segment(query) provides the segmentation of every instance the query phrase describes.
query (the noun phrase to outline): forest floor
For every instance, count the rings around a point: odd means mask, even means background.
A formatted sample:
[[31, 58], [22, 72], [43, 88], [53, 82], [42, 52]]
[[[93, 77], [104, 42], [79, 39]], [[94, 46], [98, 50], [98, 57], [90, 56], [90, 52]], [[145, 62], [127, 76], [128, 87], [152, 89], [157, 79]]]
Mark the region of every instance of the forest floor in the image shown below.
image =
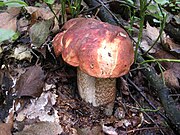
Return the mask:
[[[91, 135], [124, 135], [128, 134], [139, 135], [153, 135], [157, 134], [168, 135], [173, 135], [177, 134], [176, 128], [171, 125], [171, 121], [166, 115], [166, 111], [159, 96], [157, 91], [151, 86], [151, 83], [141, 71], [140, 63], [134, 63], [131, 67], [129, 74], [117, 79], [117, 92], [112, 115], [110, 116], [104, 115], [104, 107], [95, 107], [81, 99], [78, 93], [77, 82], [77, 74], [76, 67], [73, 67], [64, 62], [61, 56], [56, 57], [53, 50], [52, 41], [55, 35], [59, 32], [62, 25], [58, 25], [57, 21], [52, 12], [45, 3], [40, 3], [39, 7], [35, 6], [33, 2], [27, 0], [29, 6], [23, 7], [6, 7], [1, 9], [0, 14], [0, 29], [6, 29], [18, 32], [18, 33], [4, 33], [0, 32], [0, 97], [0, 135]], [[154, 42], [156, 42], [154, 46], [144, 58], [146, 60], [167, 59], [163, 61], [154, 61], [148, 62], [148, 66], [155, 69], [157, 75], [160, 79], [164, 78], [165, 83], [168, 88], [168, 97], [172, 97], [176, 108], [180, 109], [179, 99], [180, 95], [180, 63], [177, 62], [179, 59], [180, 42], [177, 37], [169, 33], [173, 28], [178, 29], [177, 35], [179, 34], [180, 24], [178, 21], [180, 17], [179, 15], [172, 15], [161, 35], [161, 40], [156, 41], [159, 35], [159, 25], [151, 23], [152, 19], [146, 18], [144, 23], [142, 40], [138, 51], [139, 53], [146, 52]], [[134, 23], [131, 37], [137, 42], [140, 24]], [[77, 17], [90, 17], [100, 19], [94, 12], [83, 12]], [[60, 4], [56, 3], [53, 8], [55, 13], [60, 16]], [[117, 4], [112, 2], [112, 5], [108, 6], [112, 13], [117, 14], [113, 9], [118, 9]], [[84, 11], [91, 10], [83, 2], [82, 6]], [[123, 23], [128, 24], [128, 16], [124, 16]], [[67, 15], [65, 19], [68, 20], [73, 17], [67, 11]], [[172, 59], [176, 62], [166, 62]], [[173, 23], [173, 27], [168, 26]], [[1, 35], [6, 35], [7, 37]]]

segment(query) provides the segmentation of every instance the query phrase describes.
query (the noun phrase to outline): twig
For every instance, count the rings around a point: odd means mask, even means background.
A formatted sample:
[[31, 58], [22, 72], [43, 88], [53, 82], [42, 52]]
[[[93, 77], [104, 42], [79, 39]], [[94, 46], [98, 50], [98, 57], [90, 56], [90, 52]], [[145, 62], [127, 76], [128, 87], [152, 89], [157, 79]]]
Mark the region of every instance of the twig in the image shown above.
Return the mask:
[[127, 131], [127, 133], [131, 133], [136, 131], [149, 130], [156, 130], [165, 129], [162, 127], [149, 127], [145, 128], [139, 128]]
[[[143, 112], [150, 120], [152, 122], [159, 128], [159, 126], [151, 117], [151, 115], [150, 117], [148, 113], [145, 112], [147, 111], [143, 111]], [[131, 98], [135, 101], [137, 105], [141, 107], [141, 106], [132, 95], [130, 91], [129, 91]], [[160, 129], [161, 134], [164, 135], [164, 132], [161, 130]], [[146, 98], [145, 97], [145, 99], [146, 99]]]
[[[149, 101], [150, 100], [146, 98], [146, 97], [140, 88], [137, 88], [139, 87], [135, 84], [128, 78], [128, 82], [134, 87], [135, 87], [135, 88], [142, 96], [146, 101], [154, 110], [158, 110], [157, 107], [156, 107]], [[162, 117], [166, 120], [167, 120], [167, 117], [162, 114], [162, 113], [158, 111], [158, 112], [161, 116]]]
[[46, 3], [49, 8], [59, 23], [59, 20], [56, 14], [52, 8], [52, 6], [50, 4]]

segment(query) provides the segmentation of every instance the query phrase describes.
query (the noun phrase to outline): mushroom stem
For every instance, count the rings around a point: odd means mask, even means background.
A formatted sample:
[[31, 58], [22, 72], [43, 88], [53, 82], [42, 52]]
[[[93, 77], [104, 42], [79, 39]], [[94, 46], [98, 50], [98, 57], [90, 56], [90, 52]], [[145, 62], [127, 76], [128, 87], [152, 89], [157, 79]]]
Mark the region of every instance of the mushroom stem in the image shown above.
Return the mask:
[[93, 106], [103, 106], [105, 109], [105, 114], [107, 115], [111, 115], [113, 111], [115, 97], [116, 95], [116, 79], [114, 78], [96, 78], [88, 75], [82, 71], [78, 68], [77, 69], [77, 81], [79, 93], [82, 99], [86, 101], [87, 102], [92, 103]]

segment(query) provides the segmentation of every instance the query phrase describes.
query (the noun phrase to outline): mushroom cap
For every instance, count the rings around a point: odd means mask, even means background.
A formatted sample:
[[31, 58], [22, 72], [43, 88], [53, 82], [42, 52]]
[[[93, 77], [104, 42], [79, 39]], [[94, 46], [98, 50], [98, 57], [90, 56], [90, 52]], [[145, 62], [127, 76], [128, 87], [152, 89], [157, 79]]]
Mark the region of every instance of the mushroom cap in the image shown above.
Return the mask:
[[113, 78], [122, 76], [127, 74], [134, 60], [134, 52], [132, 43], [126, 31], [120, 27], [105, 23], [95, 19], [89, 18], [88, 19], [84, 18], [76, 18], [70, 20], [66, 22], [62, 29], [65, 31], [58, 33], [53, 40], [53, 45], [56, 56], [62, 54], [62, 58], [69, 64], [73, 66], [78, 67], [84, 72], [89, 75], [99, 78]]

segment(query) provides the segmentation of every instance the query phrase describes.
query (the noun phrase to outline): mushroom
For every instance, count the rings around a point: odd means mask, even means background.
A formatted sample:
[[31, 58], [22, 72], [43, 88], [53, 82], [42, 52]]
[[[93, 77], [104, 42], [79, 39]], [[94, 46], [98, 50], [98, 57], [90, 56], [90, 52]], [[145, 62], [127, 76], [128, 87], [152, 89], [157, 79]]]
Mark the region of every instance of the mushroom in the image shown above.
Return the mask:
[[131, 66], [134, 60], [134, 52], [133, 48], [132, 43], [126, 31], [120, 27], [105, 23], [95, 19], [89, 18], [76, 18], [70, 20], [66, 22], [62, 28], [63, 31], [56, 35], [53, 40], [53, 45], [55, 54], [57, 57], [61, 54], [64, 61], [73, 66], [77, 67], [77, 80], [79, 93], [82, 99], [90, 103], [94, 106], [104, 106], [106, 115], [111, 115], [113, 110], [116, 93], [116, 78], [124, 75], [128, 73]]

